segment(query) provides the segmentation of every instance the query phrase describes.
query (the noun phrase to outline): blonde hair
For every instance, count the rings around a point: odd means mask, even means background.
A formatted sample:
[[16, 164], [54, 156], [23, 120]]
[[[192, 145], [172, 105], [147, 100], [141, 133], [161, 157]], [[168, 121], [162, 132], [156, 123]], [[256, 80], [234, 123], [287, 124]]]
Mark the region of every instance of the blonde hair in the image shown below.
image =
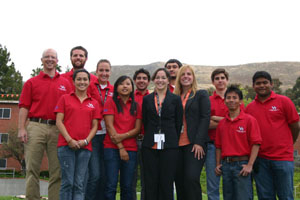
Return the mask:
[[181, 67], [178, 72], [175, 84], [175, 88], [174, 93], [175, 94], [180, 96], [182, 94], [183, 90], [182, 86], [180, 82], [181, 77], [184, 72], [188, 69], [190, 69], [191, 72], [193, 77], [193, 81], [191, 86], [191, 90], [193, 93], [192, 97], [190, 98], [193, 98], [194, 97], [198, 87], [197, 84], [195, 73], [193, 67], [188, 65], [185, 65]]

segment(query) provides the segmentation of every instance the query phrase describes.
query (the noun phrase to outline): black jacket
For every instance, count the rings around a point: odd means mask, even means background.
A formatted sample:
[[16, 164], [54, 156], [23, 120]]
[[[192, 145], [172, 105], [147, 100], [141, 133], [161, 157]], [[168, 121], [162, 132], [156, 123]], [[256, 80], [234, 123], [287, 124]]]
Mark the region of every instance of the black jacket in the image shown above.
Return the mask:
[[185, 107], [185, 114], [187, 126], [187, 131], [188, 137], [191, 143], [194, 144], [198, 144], [202, 146], [203, 147], [205, 147], [205, 143], [209, 141], [208, 130], [209, 125], [210, 121], [210, 102], [208, 94], [206, 90], [198, 90], [193, 98], [189, 98], [194, 94], [192, 93], [191, 93]]
[[[181, 98], [167, 90], [166, 96], [164, 100], [162, 105], [161, 116], [161, 133], [165, 133], [165, 141], [164, 148], [174, 148], [178, 147], [178, 143], [181, 130], [182, 127], [183, 113]], [[159, 117], [156, 108], [154, 98], [154, 92], [143, 98], [142, 112], [143, 114], [143, 121], [145, 133], [143, 142], [143, 146], [151, 148], [154, 144], [154, 134], [158, 133], [159, 129]]]

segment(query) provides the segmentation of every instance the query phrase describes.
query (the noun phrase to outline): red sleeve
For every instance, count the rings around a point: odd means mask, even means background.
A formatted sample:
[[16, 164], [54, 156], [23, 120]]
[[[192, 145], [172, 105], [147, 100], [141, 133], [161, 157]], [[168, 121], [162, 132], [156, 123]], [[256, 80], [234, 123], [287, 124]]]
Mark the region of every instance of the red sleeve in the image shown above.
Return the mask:
[[112, 98], [110, 98], [105, 102], [103, 111], [103, 115], [114, 115], [116, 111], [116, 108], [115, 103]]
[[142, 119], [142, 108], [140, 104], [138, 102], [137, 104], [137, 119]]
[[93, 119], [100, 119], [100, 121], [103, 117], [101, 113], [102, 113], [101, 109], [98, 102], [95, 100], [94, 99], [95, 109], [93, 113]]
[[254, 117], [250, 116], [249, 123], [248, 121], [248, 126], [247, 130], [249, 130], [248, 135], [248, 136], [250, 143], [251, 146], [255, 144], [261, 144], [262, 142], [261, 134], [260, 132], [260, 128], [257, 121]]
[[54, 113], [65, 113], [65, 96], [67, 95], [62, 95], [64, 96], [61, 96], [54, 110]]
[[291, 124], [299, 121], [299, 116], [296, 109], [294, 104], [289, 98], [285, 97], [285, 102], [283, 102], [284, 111], [288, 124]]
[[22, 91], [19, 101], [19, 107], [23, 107], [29, 109], [30, 109], [32, 102], [32, 84], [31, 80], [28, 80], [24, 85]]
[[221, 120], [217, 127], [216, 132], [215, 144], [216, 148], [222, 149], [221, 148], [221, 127], [220, 129], [221, 121], [223, 120]]

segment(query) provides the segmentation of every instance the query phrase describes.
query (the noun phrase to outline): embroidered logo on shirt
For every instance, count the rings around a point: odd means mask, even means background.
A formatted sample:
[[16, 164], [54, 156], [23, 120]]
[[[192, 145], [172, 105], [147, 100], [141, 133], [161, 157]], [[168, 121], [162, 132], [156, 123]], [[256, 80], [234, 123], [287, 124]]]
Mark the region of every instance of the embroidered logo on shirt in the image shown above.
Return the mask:
[[60, 107], [56, 106], [55, 109], [56, 110]]
[[245, 133], [246, 132], [242, 126], [239, 126], [237, 130], [238, 133]]
[[104, 112], [107, 112], [108, 110], [109, 109], [104, 109]]
[[58, 89], [62, 91], [66, 91], [66, 89], [64, 85], [60, 85]]
[[91, 108], [95, 108], [93, 104], [92, 103], [88, 103], [87, 106], [87, 107]]
[[271, 106], [271, 109], [268, 110], [274, 112], [279, 111], [279, 108], [278, 110], [276, 106]]

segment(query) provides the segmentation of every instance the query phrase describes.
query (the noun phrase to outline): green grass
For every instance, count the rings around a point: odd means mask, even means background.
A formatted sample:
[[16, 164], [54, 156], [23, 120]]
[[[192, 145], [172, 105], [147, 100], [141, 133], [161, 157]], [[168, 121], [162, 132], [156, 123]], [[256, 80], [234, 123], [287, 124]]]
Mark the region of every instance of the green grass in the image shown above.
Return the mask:
[[[300, 167], [296, 168], [295, 167], [294, 178], [294, 186], [297, 187], [296, 190], [296, 196], [295, 200], [300, 200]], [[204, 168], [202, 171], [202, 172], [200, 180], [202, 189], [203, 196], [203, 200], [207, 200], [206, 179], [206, 173]], [[19, 200], [19, 198], [17, 198], [9, 196], [0, 196], [0, 200]], [[255, 198], [253, 199], [257, 200], [256, 193], [255, 183], [254, 182], [253, 187]], [[141, 191], [139, 179], [138, 181], [137, 188], [137, 192], [139, 192]], [[117, 200], [121, 199], [120, 198], [120, 190], [118, 185], [118, 187]], [[222, 181], [221, 179], [220, 194], [221, 194], [222, 194]], [[138, 199], [140, 199], [139, 195], [138, 194]], [[223, 199], [221, 195], [220, 195], [222, 200]]]

